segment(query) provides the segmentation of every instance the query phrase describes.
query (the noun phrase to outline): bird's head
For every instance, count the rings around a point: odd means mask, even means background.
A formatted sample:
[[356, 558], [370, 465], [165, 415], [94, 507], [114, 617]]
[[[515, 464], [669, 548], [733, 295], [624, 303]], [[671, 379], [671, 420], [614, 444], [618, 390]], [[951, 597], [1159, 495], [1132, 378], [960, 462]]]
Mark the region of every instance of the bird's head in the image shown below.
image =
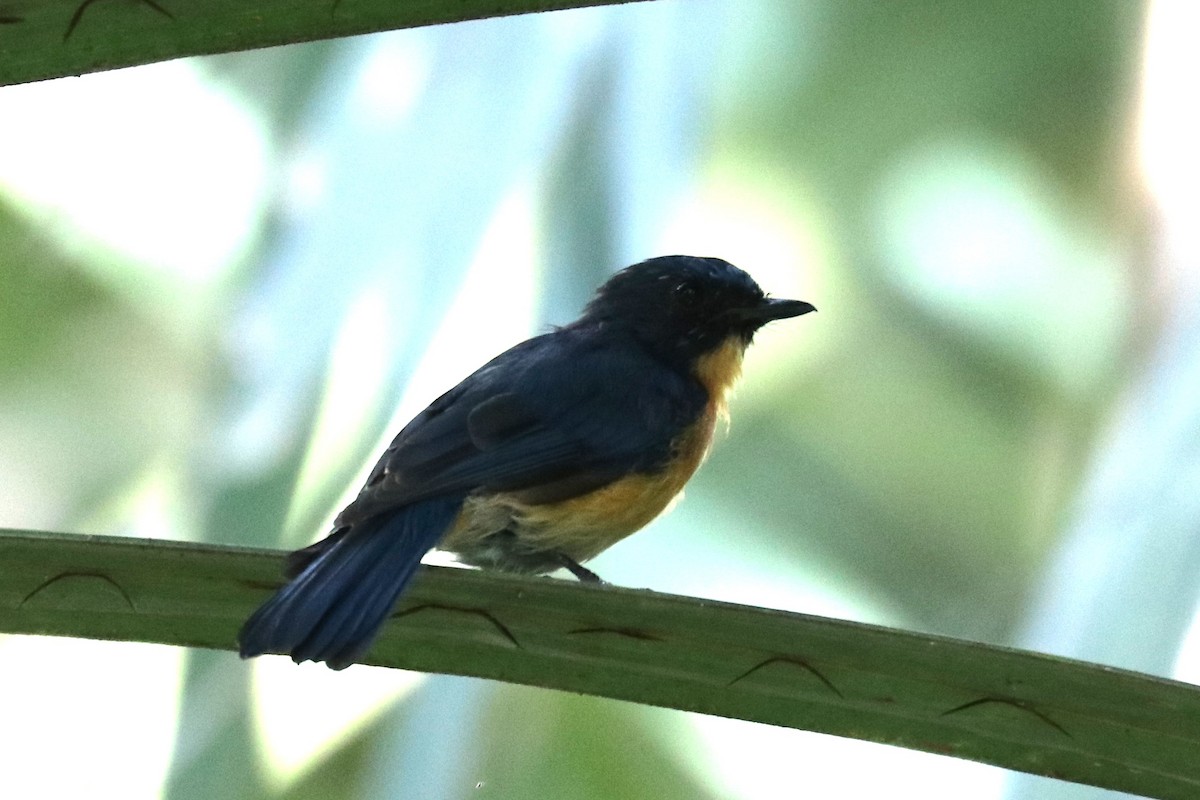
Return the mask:
[[798, 316], [816, 310], [811, 304], [801, 301], [769, 298], [746, 272], [721, 259], [675, 255], [649, 259], [620, 271], [601, 286], [585, 310], [581, 322], [593, 321], [625, 328], [657, 357], [681, 366], [694, 366], [697, 360], [724, 348], [745, 349], [759, 328], [771, 321]]

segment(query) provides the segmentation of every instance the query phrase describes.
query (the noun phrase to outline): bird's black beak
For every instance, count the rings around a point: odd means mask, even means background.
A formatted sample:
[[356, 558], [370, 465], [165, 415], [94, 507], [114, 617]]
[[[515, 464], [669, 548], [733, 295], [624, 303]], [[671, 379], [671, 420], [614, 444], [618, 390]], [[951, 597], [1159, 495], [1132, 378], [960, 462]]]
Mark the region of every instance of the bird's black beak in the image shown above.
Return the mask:
[[783, 299], [765, 298], [755, 307], [738, 309], [732, 312], [738, 321], [749, 323], [760, 326], [772, 321], [799, 316], [817, 310], [812, 304], [803, 301]]

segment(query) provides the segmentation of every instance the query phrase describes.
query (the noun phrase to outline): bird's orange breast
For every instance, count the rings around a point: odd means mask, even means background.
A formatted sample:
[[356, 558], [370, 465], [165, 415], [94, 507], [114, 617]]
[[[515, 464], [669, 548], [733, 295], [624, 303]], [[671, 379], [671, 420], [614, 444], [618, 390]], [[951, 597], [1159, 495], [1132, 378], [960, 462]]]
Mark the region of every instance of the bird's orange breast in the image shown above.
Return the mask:
[[512, 530], [526, 551], [558, 551], [582, 563], [648, 524], [670, 506], [707, 455], [718, 419], [725, 416], [726, 396], [739, 374], [745, 346], [739, 339], [733, 338], [697, 361], [693, 374], [705, 388], [709, 399], [698, 419], [674, 439], [671, 457], [664, 468], [654, 473], [632, 473], [584, 495], [553, 503], [533, 504], [521, 501], [513, 492], [468, 498], [459, 517], [441, 546], [452, 552], [468, 552], [485, 537], [502, 530]]
[[704, 459], [712, 439], [716, 418], [715, 410], [707, 409], [699, 419], [676, 439], [673, 455], [664, 469], [652, 474], [630, 474], [588, 494], [557, 503], [522, 507], [519, 512], [522, 527], [521, 538], [527, 543], [541, 549], [559, 550], [579, 561], [586, 561], [646, 525], [666, 510]]

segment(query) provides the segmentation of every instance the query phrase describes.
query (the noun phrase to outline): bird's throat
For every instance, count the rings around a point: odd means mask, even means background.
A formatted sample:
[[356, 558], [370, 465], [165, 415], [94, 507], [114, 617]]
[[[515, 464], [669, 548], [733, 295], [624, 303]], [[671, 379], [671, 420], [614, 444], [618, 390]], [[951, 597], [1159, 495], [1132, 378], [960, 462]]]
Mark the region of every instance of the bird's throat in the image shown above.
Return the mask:
[[694, 374], [707, 391], [710, 405], [718, 418], [723, 418], [727, 415], [726, 404], [728, 396], [740, 375], [746, 346], [745, 340], [738, 336], [731, 336], [714, 349], [698, 358], [693, 369]]

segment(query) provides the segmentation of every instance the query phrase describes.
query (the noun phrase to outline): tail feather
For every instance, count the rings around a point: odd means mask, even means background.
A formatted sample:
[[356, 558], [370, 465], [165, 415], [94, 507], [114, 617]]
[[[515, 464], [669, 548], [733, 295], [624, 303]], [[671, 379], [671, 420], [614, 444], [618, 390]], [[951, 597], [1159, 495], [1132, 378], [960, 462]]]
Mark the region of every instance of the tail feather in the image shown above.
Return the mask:
[[284, 577], [290, 580], [297, 577], [306, 568], [322, 554], [345, 535], [346, 529], [337, 529], [325, 538], [313, 544], [299, 550], [293, 551], [286, 556], [283, 571]]
[[318, 545], [303, 549], [301, 559], [289, 559], [289, 564], [303, 563], [297, 575], [250, 616], [238, 635], [241, 657], [247, 658], [267, 653], [290, 654], [297, 663], [308, 660], [324, 661], [333, 669], [345, 668], [365, 655], [396, 601], [418, 567], [422, 556], [439, 541], [461, 508], [461, 498], [441, 498], [424, 501], [339, 531]]

